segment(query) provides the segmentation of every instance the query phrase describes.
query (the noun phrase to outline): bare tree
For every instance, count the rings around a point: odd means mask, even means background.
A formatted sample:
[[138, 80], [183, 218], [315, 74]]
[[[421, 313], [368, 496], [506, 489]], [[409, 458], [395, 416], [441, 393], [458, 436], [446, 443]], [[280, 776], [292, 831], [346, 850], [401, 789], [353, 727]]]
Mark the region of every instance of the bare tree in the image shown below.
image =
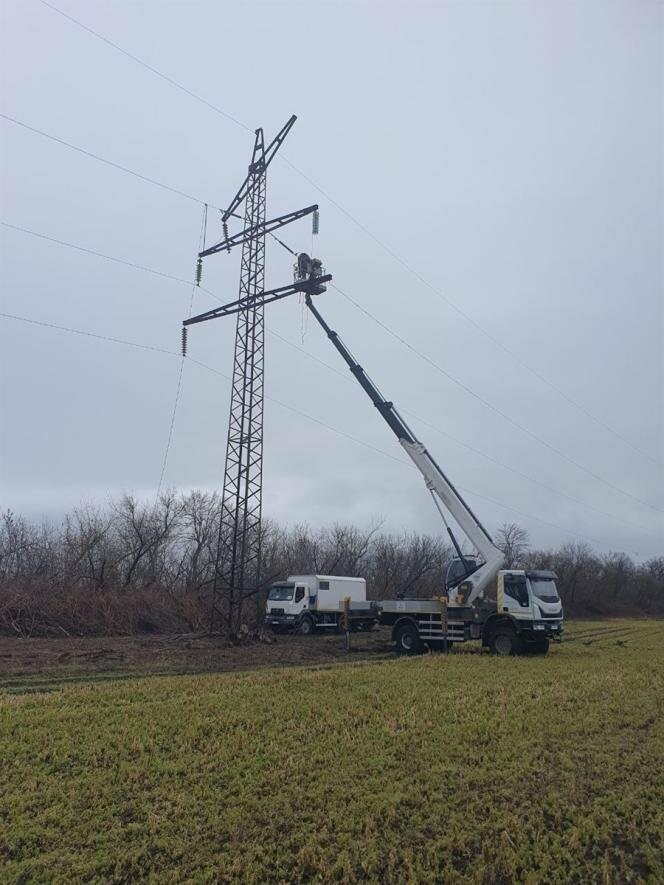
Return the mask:
[[116, 529], [124, 552], [122, 585], [125, 589], [131, 586], [135, 579], [141, 580], [142, 586], [148, 586], [156, 582], [160, 576], [160, 560], [158, 555], [160, 547], [166, 543], [181, 518], [182, 505], [172, 492], [162, 494], [157, 505], [140, 504], [133, 496], [124, 495], [118, 504], [113, 507], [116, 520]]
[[522, 567], [523, 559], [529, 548], [529, 536], [527, 531], [515, 523], [503, 523], [499, 529], [496, 536], [496, 544], [501, 549], [505, 556], [505, 568], [510, 569]]
[[97, 507], [88, 504], [74, 510], [73, 517], [65, 517], [65, 537], [68, 549], [67, 551], [64, 582], [81, 583], [97, 591], [102, 590], [108, 577], [109, 560], [118, 558], [112, 555], [112, 541], [110, 536], [113, 517], [108, 513], [103, 513]]
[[439, 539], [430, 536], [404, 533], [402, 536], [380, 535], [376, 538], [373, 551], [370, 584], [372, 595], [378, 598], [405, 595], [420, 597], [434, 596], [443, 592], [443, 577], [451, 555], [448, 547]]
[[175, 544], [177, 559], [177, 566], [172, 580], [176, 585], [183, 581], [185, 591], [197, 591], [214, 581], [214, 563], [216, 556], [216, 546], [218, 531], [220, 504], [218, 495], [194, 491], [181, 502], [181, 530]]
[[610, 593], [614, 600], [621, 596], [624, 596], [628, 586], [634, 569], [634, 565], [630, 557], [623, 553], [617, 553], [613, 552], [602, 558], [601, 562], [604, 580], [607, 586], [606, 591]]
[[316, 572], [327, 574], [336, 574], [346, 576], [359, 576], [363, 565], [367, 558], [372, 540], [380, 528], [379, 523], [375, 523], [364, 531], [353, 526], [336, 524], [330, 529], [322, 531], [315, 546], [316, 558]]

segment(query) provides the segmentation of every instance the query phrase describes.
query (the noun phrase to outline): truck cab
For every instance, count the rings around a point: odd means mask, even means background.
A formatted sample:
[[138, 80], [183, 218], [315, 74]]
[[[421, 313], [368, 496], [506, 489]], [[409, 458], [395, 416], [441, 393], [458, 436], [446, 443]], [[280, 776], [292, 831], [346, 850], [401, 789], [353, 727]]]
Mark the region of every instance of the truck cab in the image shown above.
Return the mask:
[[496, 618], [507, 617], [525, 646], [544, 647], [551, 638], [561, 638], [563, 627], [563, 609], [556, 585], [556, 573], [546, 570], [502, 570], [498, 573], [496, 596]]
[[308, 608], [310, 601], [310, 590], [306, 583], [289, 580], [283, 582], [273, 583], [268, 594], [266, 609], [266, 623], [274, 628], [284, 628], [293, 627], [300, 622], [302, 615]]

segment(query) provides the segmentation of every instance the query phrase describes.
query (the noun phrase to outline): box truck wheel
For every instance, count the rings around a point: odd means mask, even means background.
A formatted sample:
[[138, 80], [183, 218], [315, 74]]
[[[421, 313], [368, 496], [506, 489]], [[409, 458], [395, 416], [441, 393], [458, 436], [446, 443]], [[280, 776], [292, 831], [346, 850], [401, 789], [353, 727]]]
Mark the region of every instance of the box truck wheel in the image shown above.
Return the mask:
[[309, 615], [305, 615], [302, 619], [299, 628], [299, 633], [303, 635], [310, 635], [314, 633], [315, 626], [313, 620]]
[[521, 641], [512, 627], [504, 625], [496, 627], [491, 636], [490, 643], [490, 649], [493, 654], [501, 656], [506, 656], [519, 654], [522, 649], [522, 645]]
[[395, 641], [398, 653], [401, 654], [411, 655], [420, 654], [424, 649], [417, 629], [414, 624], [409, 623], [405, 623], [398, 627], [395, 633]]
[[544, 655], [548, 653], [549, 649], [549, 639], [545, 637], [535, 641], [530, 647], [529, 649], [533, 654]]

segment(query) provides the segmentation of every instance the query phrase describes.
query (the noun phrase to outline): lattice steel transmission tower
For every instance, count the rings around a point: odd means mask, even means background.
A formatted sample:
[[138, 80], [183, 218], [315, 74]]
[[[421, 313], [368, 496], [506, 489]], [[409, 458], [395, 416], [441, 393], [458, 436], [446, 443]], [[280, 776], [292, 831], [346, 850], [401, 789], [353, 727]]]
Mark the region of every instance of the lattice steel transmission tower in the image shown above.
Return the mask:
[[[202, 258], [242, 245], [239, 297], [233, 304], [237, 317], [230, 412], [210, 622], [211, 633], [223, 630], [234, 634], [240, 626], [244, 599], [259, 592], [261, 576], [264, 380], [264, 324], [263, 303], [265, 271], [265, 238], [268, 233], [317, 209], [313, 206], [266, 221], [266, 175], [268, 167], [297, 118], [293, 115], [266, 148], [262, 129], [256, 129], [252, 158], [246, 178], [222, 218], [224, 240], [199, 254], [198, 281]], [[244, 201], [244, 230], [231, 236], [228, 231], [228, 222]], [[185, 321], [183, 345], [186, 349], [186, 326], [222, 315], [221, 308]]]

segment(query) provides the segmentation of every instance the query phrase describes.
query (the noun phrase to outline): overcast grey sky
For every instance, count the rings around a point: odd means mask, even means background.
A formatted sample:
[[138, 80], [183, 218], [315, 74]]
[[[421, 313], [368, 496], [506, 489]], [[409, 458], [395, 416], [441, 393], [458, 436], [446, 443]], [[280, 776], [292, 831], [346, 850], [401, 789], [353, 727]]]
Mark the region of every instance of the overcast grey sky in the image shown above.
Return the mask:
[[[544, 442], [517, 428], [398, 341], [334, 289], [321, 298], [320, 307], [388, 397], [392, 398], [489, 527], [515, 519], [543, 546], [592, 537], [595, 547], [648, 556], [663, 553], [664, 462], [663, 149], [663, 8], [660, 2], [87, 2], [55, 0], [56, 6], [252, 128], [262, 125], [270, 138], [292, 113], [299, 115], [282, 154], [370, 232], [371, 237], [290, 165], [278, 158], [268, 172], [268, 215], [320, 202], [322, 228], [315, 247], [342, 290], [458, 381]], [[0, 318], [2, 372], [1, 505], [32, 516], [55, 516], [72, 505], [129, 491], [153, 496], [159, 480], [179, 370], [178, 357]], [[254, 136], [250, 132], [174, 87], [37, 0], [2, 3], [2, 113], [216, 205], [226, 205], [245, 174]], [[287, 522], [384, 519], [387, 529], [440, 531], [439, 519], [420, 478], [361, 391], [292, 345], [343, 371], [339, 358], [294, 298], [268, 308], [264, 512]], [[186, 279], [193, 277], [202, 207], [1, 119], [3, 221]], [[2, 312], [178, 351], [181, 319], [187, 314], [190, 287], [2, 227]], [[225, 451], [229, 382], [187, 362], [165, 483], [176, 488], [218, 488]], [[189, 354], [228, 375], [232, 369], [233, 320], [193, 327]], [[237, 296], [239, 253], [208, 259], [203, 283], [226, 301]], [[289, 282], [292, 264], [286, 252], [268, 247], [268, 286]], [[283, 233], [294, 249], [311, 248], [311, 223], [306, 219]], [[291, 407], [366, 443], [365, 447], [285, 407]], [[195, 293], [196, 313], [215, 305], [203, 292]], [[209, 238], [220, 238], [218, 215], [210, 213]], [[553, 389], [552, 384], [593, 414], [596, 422]]]

